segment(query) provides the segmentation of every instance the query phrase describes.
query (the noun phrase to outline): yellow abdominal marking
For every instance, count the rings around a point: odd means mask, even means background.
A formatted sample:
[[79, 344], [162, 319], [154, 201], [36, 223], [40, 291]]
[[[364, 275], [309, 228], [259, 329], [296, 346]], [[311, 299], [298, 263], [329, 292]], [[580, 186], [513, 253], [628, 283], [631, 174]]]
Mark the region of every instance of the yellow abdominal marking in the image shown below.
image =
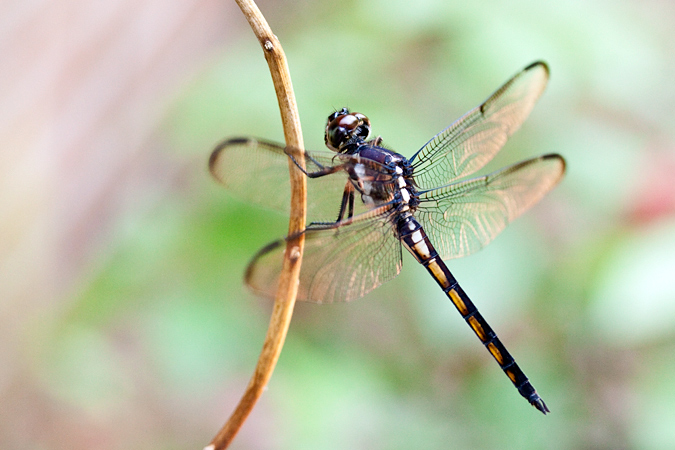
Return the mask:
[[442, 287], [444, 289], [446, 289], [451, 285], [447, 278], [445, 274], [437, 262], [435, 258], [430, 260], [427, 266], [433, 276]]
[[472, 316], [467, 319], [469, 324], [471, 327], [475, 332], [481, 341], [485, 341], [486, 340], [486, 336], [484, 331], [482, 327], [478, 321], [476, 320], [475, 316]]
[[460, 313], [463, 316], [467, 314], [467, 309], [465, 304], [455, 289], [451, 289], [448, 293], [449, 296], [452, 301], [458, 309]]
[[510, 370], [509, 369], [505, 370], [506, 375], [510, 378], [513, 383], [517, 382], [516, 381], [516, 377], [514, 373]]
[[504, 359], [503, 360], [503, 355], [501, 353], [492, 342], [487, 345], [488, 349], [493, 356], [500, 365], [503, 365]]

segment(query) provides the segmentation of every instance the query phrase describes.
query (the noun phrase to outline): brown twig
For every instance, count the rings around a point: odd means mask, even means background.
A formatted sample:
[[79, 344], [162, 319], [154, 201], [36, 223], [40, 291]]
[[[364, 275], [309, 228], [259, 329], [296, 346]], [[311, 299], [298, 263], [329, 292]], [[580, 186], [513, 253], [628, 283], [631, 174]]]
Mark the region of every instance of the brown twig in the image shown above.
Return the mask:
[[[270, 323], [257, 366], [244, 394], [232, 415], [205, 450], [222, 450], [228, 447], [260, 397], [271, 376], [283, 346], [292, 315], [296, 297], [304, 239], [302, 235], [299, 239], [288, 241]], [[269, 66], [278, 100], [282, 121], [286, 145], [295, 148], [304, 148], [298, 112], [287, 64], [281, 45], [253, 0], [235, 0], [244, 14], [260, 43]], [[289, 158], [289, 165], [291, 189], [291, 215], [289, 223], [289, 235], [295, 235], [305, 228], [306, 178]], [[297, 163], [304, 164], [304, 160]]]

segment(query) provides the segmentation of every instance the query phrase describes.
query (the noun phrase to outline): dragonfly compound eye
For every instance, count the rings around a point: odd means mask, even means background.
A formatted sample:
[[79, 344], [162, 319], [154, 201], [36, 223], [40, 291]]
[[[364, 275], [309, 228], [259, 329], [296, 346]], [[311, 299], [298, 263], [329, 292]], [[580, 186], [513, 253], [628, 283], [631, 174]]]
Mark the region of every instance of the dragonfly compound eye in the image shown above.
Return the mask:
[[347, 107], [344, 107], [340, 110], [338, 110], [334, 112], [328, 116], [327, 123], [329, 123], [339, 116], [351, 114]]
[[364, 115], [360, 113], [353, 113], [354, 117], [356, 117], [359, 121], [359, 126], [356, 132], [358, 136], [363, 139], [367, 139], [370, 133], [370, 122], [368, 118]]
[[370, 130], [370, 123], [368, 119], [365, 115], [358, 113], [348, 113], [348, 109], [344, 109], [330, 116], [326, 128], [325, 137], [325, 141], [328, 148], [334, 151], [340, 151], [345, 146], [368, 137]]

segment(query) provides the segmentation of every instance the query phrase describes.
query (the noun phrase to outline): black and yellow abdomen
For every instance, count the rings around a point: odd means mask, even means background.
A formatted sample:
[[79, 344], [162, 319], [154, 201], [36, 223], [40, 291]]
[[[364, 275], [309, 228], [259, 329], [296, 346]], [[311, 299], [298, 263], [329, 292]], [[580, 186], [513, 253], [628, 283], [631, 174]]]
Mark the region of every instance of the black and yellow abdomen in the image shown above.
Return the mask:
[[411, 214], [403, 214], [399, 220], [398, 227], [398, 236], [402, 243], [410, 252], [428, 271], [443, 290], [462, 316], [521, 394], [525, 398], [536, 408], [545, 414], [550, 411], [546, 405], [495, 333], [460, 286], [436, 251], [423, 228]]

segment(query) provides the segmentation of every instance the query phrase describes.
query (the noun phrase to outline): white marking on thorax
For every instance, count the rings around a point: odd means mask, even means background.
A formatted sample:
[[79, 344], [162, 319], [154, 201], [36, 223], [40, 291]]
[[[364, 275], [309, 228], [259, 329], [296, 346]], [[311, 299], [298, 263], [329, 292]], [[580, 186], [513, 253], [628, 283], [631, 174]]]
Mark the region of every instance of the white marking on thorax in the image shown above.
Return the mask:
[[354, 172], [358, 178], [357, 183], [357, 187], [359, 187], [363, 194], [368, 195], [372, 192], [373, 187], [372, 182], [364, 179], [366, 174], [366, 165], [359, 163], [354, 165]]
[[359, 178], [363, 178], [365, 175], [365, 171], [366, 169], [364, 164], [358, 163], [354, 165], [354, 170], [356, 174]]

